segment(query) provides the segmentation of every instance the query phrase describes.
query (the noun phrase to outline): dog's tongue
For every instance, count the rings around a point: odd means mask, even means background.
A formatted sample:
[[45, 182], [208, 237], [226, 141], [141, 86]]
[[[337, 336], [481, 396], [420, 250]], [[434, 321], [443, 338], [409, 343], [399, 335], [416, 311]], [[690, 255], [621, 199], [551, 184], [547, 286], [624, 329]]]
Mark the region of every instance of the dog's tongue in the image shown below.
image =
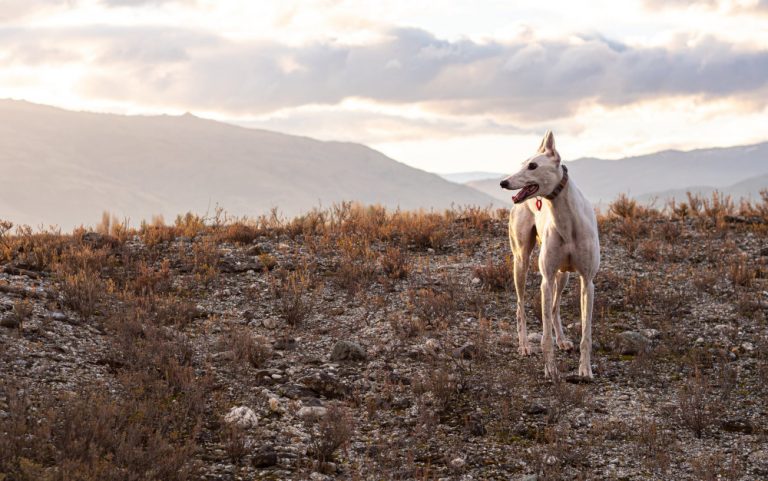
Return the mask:
[[527, 185], [522, 188], [516, 195], [512, 197], [513, 202], [517, 203], [521, 201], [538, 190], [538, 186], [534, 184], [530, 184], [532, 185]]

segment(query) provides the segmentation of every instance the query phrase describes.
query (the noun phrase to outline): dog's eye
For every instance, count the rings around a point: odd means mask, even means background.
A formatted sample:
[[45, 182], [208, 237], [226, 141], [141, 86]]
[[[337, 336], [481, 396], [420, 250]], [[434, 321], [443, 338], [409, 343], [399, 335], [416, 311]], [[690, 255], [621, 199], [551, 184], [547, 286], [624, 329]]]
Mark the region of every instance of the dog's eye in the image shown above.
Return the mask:
[[536, 163], [532, 162], [528, 164], [528, 170], [533, 170], [537, 168], [539, 166]]

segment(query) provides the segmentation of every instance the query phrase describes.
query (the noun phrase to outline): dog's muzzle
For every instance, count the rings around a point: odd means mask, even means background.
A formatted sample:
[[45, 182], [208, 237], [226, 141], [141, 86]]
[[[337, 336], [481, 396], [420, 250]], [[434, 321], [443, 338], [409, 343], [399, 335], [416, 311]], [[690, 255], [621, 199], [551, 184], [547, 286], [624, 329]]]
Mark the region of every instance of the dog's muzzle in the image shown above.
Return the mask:
[[508, 180], [505, 179], [500, 182], [500, 187], [504, 189], [510, 189], [510, 185]]

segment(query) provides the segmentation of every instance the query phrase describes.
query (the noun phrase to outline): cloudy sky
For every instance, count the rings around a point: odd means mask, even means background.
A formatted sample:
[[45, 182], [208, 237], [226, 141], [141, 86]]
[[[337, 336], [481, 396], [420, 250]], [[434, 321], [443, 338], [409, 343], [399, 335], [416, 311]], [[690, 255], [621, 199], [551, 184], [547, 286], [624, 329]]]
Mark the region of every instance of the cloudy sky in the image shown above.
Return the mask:
[[768, 140], [768, 0], [720, 1], [653, 0], [570, 2], [479, 0], [280, 0], [1, 0], [0, 5], [0, 98], [16, 98], [73, 109], [134, 114], [184, 113], [323, 139], [364, 142], [405, 163], [436, 172], [481, 170], [509, 171], [536, 148], [544, 130], [553, 129], [564, 159], [591, 156], [616, 158], [664, 149], [735, 145]]

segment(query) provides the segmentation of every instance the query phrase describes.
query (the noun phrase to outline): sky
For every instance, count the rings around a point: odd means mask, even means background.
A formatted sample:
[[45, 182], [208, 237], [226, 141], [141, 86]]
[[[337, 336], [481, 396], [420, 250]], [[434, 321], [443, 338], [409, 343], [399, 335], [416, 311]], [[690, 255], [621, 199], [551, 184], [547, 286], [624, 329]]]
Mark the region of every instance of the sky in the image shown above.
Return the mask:
[[244, 1], [224, 0], [1, 0], [0, 5], [0, 98], [20, 99], [76, 110], [148, 115], [193, 113], [201, 117], [322, 139], [365, 143], [400, 161], [431, 172], [512, 171], [537, 148], [544, 132], [551, 128], [563, 159], [586, 157], [618, 158], [672, 148], [683, 149], [756, 143], [768, 139], [768, 0], [719, 1], [639, 0], [635, 1], [367, 0]]

